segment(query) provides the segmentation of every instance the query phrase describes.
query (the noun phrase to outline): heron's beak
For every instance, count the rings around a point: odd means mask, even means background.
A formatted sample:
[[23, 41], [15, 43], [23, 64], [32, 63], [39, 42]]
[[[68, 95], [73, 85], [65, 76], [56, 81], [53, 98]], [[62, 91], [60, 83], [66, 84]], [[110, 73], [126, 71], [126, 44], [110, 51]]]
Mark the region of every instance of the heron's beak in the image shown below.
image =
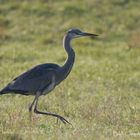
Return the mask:
[[83, 36], [88, 36], [95, 37], [99, 35], [95, 34], [83, 32], [82, 35]]

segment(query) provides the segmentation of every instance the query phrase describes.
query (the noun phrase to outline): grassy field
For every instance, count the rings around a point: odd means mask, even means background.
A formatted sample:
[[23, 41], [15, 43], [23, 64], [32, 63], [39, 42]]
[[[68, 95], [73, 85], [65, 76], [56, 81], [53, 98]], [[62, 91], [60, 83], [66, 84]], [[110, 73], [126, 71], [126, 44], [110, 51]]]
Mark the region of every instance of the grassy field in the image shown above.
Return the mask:
[[63, 64], [66, 58], [66, 54], [62, 46], [62, 40], [63, 36], [68, 29], [75, 27], [88, 32], [95, 33], [100, 35], [98, 39], [94, 40], [90, 38], [82, 38], [74, 40], [72, 44], [76, 54], [76, 60], [72, 71], [67, 79], [63, 82], [52, 92], [46, 96], [40, 97], [39, 104], [40, 110], [49, 111], [60, 114], [70, 121], [73, 126], [64, 124], [52, 117], [48, 117], [40, 115], [33, 114], [33, 119], [31, 122], [29, 118], [28, 108], [34, 97], [32, 96], [25, 96], [10, 94], [0, 96], [0, 139], [3, 140], [87, 140], [102, 140], [106, 139], [113, 140], [126, 140], [140, 139], [140, 11], [139, 13], [140, 4], [139, 0], [108, 0], [104, 1], [98, 0], [52, 0], [21, 0], [0, 0], [0, 89], [18, 75], [35, 65], [48, 62]]

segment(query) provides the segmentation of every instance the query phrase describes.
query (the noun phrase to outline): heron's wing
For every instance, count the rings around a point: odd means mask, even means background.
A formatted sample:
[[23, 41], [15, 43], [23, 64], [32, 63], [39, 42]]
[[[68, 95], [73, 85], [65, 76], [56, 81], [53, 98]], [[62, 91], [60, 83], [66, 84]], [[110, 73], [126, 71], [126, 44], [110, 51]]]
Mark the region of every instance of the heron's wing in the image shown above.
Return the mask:
[[17, 77], [10, 83], [7, 85], [9, 86], [7, 86], [10, 91], [14, 91], [17, 92], [15, 91], [31, 92], [33, 93], [39, 90], [41, 90], [39, 91], [43, 90], [51, 83], [52, 77], [57, 73], [57, 69], [60, 67], [58, 65], [50, 64], [41, 64], [43, 65], [39, 65], [31, 69]]

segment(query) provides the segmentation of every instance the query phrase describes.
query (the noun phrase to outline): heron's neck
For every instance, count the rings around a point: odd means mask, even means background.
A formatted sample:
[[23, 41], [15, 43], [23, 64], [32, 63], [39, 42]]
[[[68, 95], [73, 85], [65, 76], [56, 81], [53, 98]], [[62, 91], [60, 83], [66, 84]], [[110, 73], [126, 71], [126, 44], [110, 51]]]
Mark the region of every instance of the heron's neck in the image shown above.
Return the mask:
[[62, 65], [62, 70], [64, 78], [65, 79], [70, 72], [72, 68], [75, 58], [75, 54], [73, 49], [71, 48], [70, 44], [71, 38], [70, 37], [66, 35], [63, 40], [63, 46], [67, 54], [67, 58], [63, 66]]

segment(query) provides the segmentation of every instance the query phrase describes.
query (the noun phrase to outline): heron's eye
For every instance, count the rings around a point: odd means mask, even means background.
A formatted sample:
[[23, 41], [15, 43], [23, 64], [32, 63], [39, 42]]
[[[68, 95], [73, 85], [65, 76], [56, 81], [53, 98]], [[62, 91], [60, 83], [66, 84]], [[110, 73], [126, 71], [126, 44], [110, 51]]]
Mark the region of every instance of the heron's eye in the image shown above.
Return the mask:
[[79, 35], [79, 32], [74, 33], [77, 35]]
[[82, 32], [76, 31], [78, 32], [75, 32], [76, 35], [78, 35]]

